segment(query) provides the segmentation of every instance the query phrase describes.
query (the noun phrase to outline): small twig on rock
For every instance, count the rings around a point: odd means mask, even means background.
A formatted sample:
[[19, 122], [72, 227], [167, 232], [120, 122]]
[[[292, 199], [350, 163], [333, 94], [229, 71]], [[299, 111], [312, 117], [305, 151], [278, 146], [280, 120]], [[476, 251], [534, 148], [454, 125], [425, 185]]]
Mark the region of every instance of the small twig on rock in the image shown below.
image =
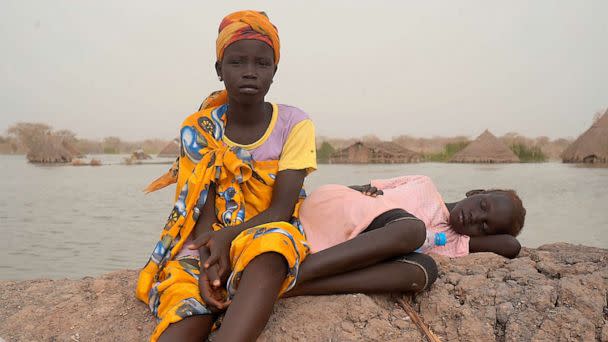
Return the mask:
[[427, 325], [411, 306], [406, 302], [399, 297], [398, 302], [412, 321], [419, 329], [429, 342], [441, 342], [439, 338], [431, 331]]

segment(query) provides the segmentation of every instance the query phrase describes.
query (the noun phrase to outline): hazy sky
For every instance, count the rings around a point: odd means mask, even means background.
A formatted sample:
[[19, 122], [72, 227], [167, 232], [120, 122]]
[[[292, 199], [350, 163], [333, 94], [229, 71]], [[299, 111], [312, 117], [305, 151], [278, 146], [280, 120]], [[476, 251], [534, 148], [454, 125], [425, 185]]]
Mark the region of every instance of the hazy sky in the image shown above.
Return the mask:
[[595, 111], [608, 106], [608, 1], [386, 1], [147, 1], [59, 1], [0, 1], [0, 133], [17, 121], [38, 121], [75, 131], [80, 137], [99, 138], [114, 135], [127, 139], [175, 137], [182, 119], [196, 110], [204, 96], [221, 86], [214, 72], [216, 30], [223, 15], [238, 9], [264, 9], [278, 28], [282, 43], [282, 58], [268, 100], [299, 106], [311, 115], [319, 135], [346, 137], [374, 134], [387, 139], [403, 133], [416, 136], [451, 135], [477, 136], [485, 127], [500, 135], [513, 130], [529, 136], [573, 137], [588, 127]]

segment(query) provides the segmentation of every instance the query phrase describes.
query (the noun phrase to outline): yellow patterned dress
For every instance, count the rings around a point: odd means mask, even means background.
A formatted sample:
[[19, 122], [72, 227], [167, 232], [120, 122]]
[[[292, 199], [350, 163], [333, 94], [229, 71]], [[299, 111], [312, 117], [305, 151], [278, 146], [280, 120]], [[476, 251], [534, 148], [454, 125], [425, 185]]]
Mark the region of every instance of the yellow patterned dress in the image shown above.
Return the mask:
[[[159, 322], [150, 340], [155, 341], [169, 325], [190, 316], [211, 313], [200, 296], [198, 285], [199, 266], [197, 258], [190, 256], [176, 258], [190, 236], [206, 200], [215, 200], [217, 218], [223, 225], [214, 225], [214, 229], [227, 229], [250, 219], [269, 207], [274, 183], [279, 167], [279, 160], [255, 161], [247, 149], [226, 144], [223, 138], [227, 104], [202, 109], [185, 120], [180, 131], [182, 145], [180, 157], [170, 174], [177, 182], [175, 205], [148, 262], [140, 272], [136, 290], [137, 298], [147, 303]], [[229, 297], [235, 295], [242, 272], [253, 258], [266, 252], [275, 252], [284, 256], [289, 268], [287, 276], [281, 290], [281, 294], [292, 288], [295, 284], [300, 264], [310, 252], [298, 216], [299, 208], [305, 196], [303, 188], [290, 222], [271, 222], [245, 230], [232, 242], [230, 254], [232, 271], [225, 286]], [[216, 199], [208, 199], [207, 194], [211, 183], [216, 184]], [[273, 116], [277, 110], [274, 104]]]

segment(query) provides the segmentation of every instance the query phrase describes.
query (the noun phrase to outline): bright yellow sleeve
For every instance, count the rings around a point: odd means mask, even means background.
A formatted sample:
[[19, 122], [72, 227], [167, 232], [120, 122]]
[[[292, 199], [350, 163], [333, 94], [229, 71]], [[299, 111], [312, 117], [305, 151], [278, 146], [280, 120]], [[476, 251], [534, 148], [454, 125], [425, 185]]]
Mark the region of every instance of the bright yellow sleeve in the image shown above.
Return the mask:
[[316, 156], [315, 132], [314, 125], [310, 119], [305, 119], [294, 126], [291, 131], [283, 147], [281, 155], [278, 164], [278, 170], [280, 171], [289, 169], [296, 170], [306, 169], [308, 174], [317, 169]]

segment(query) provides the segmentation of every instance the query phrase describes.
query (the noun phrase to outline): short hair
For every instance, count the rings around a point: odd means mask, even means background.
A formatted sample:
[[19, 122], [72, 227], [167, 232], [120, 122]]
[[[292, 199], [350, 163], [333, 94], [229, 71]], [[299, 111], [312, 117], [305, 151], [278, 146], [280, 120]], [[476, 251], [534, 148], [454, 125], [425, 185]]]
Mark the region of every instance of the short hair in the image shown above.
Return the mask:
[[502, 194], [508, 198], [512, 202], [514, 209], [511, 225], [506, 233], [515, 237], [520, 233], [524, 225], [526, 213], [526, 209], [524, 207], [520, 197], [517, 195], [516, 191], [509, 189], [494, 189], [488, 190], [481, 189], [477, 190], [471, 190], [466, 193], [466, 197], [468, 197], [479, 194], [489, 194], [491, 193]]

